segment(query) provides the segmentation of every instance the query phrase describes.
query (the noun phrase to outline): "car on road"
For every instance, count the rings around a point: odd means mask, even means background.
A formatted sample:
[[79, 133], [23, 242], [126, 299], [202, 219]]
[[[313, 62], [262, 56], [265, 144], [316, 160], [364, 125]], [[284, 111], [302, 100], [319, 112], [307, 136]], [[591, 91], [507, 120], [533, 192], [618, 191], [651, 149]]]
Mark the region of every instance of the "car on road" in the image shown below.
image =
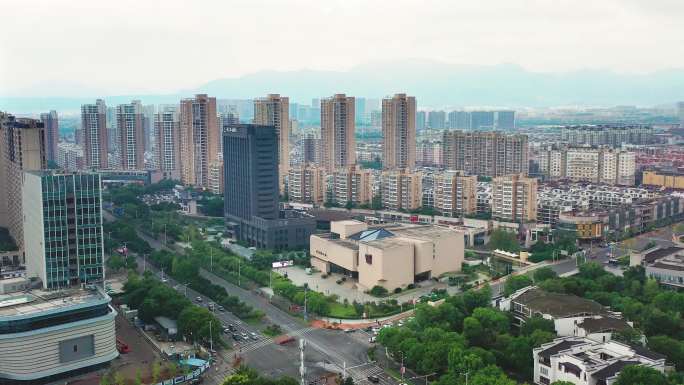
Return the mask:
[[342, 330], [346, 333], [351, 333], [355, 332], [355, 329], [351, 328], [346, 329]]
[[236, 331], [236, 327], [232, 324], [228, 324], [227, 327], [228, 329], [232, 331]]
[[374, 343], [376, 342], [376, 338], [375, 336], [371, 336], [369, 339], [369, 343]]
[[244, 339], [248, 339], [249, 337], [249, 336], [246, 332], [242, 332], [241, 335], [242, 338]]
[[196, 302], [201, 303], [203, 301], [201, 296], [197, 296], [196, 298]]
[[224, 312], [225, 310], [223, 306], [219, 306], [218, 309], [219, 312]]
[[236, 341], [240, 341], [241, 340], [240, 336], [236, 333], [233, 333], [232, 335], [232, 339]]
[[379, 383], [380, 381], [379, 377], [372, 375], [371, 375], [367, 377], [369, 382], [374, 383]]
[[166, 278], [162, 278], [161, 281], [163, 283], [167, 283], [168, 281], [168, 279]]

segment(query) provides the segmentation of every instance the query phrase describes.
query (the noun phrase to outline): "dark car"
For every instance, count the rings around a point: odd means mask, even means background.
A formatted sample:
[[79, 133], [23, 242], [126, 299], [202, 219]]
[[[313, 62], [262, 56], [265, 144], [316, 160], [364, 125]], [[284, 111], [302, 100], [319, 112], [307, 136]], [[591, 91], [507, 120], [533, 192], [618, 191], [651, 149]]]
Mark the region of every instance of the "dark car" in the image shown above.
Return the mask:
[[380, 381], [380, 379], [376, 376], [372, 375], [367, 377], [370, 382], [373, 383], [379, 383]]
[[233, 333], [232, 336], [233, 340], [238, 341], [242, 340], [241, 339], [239, 335], [235, 333]]

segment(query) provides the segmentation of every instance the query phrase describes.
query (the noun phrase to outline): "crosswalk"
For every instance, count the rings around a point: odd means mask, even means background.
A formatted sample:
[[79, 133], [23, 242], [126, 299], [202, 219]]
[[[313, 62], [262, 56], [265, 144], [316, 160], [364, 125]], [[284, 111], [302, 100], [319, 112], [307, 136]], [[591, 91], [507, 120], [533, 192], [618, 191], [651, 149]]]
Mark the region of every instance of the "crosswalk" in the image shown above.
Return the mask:
[[[275, 343], [276, 338], [270, 337], [268, 338], [264, 338], [257, 341], [252, 342], [243, 345], [239, 345], [238, 353], [242, 354], [250, 352]], [[287, 333], [288, 336], [295, 337], [304, 337], [310, 332], [317, 328], [312, 327], [308, 327], [295, 330]]]

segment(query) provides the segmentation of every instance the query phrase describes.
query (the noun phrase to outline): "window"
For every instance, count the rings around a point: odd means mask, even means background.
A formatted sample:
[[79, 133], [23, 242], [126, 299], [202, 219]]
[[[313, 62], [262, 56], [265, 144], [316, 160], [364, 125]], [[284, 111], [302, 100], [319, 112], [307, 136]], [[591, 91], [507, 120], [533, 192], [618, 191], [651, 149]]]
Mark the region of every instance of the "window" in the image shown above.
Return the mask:
[[73, 345], [73, 351], [75, 354], [78, 350], [78, 345]]
[[365, 254], [365, 260], [367, 264], [372, 264], [372, 254]]

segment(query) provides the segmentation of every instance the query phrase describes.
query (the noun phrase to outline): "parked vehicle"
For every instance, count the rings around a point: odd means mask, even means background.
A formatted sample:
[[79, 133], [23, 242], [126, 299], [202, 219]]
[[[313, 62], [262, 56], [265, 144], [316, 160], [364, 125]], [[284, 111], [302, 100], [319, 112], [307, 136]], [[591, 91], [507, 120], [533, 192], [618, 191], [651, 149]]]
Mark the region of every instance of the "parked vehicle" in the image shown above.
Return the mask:
[[117, 338], [116, 341], [116, 345], [117, 349], [120, 354], [125, 354], [130, 352], [131, 351], [129, 346], [121, 340]]
[[372, 383], [379, 383], [380, 381], [379, 377], [372, 375], [370, 376], [368, 376], [368, 381], [370, 381]]

